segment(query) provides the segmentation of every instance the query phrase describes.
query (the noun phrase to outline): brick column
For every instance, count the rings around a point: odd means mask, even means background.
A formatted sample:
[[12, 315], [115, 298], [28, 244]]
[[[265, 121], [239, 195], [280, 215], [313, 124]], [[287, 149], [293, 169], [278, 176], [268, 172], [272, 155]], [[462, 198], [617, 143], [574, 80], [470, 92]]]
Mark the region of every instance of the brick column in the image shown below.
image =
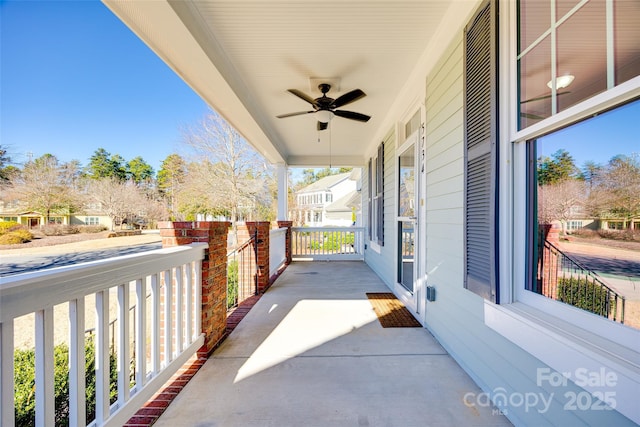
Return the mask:
[[226, 330], [227, 298], [227, 261], [226, 256], [229, 222], [160, 222], [158, 226], [162, 240], [163, 247], [169, 247], [201, 242], [208, 243], [202, 263], [202, 308], [201, 319], [202, 331], [205, 335], [205, 349], [208, 353], [212, 351], [217, 343], [223, 338]]
[[545, 240], [558, 248], [559, 242], [559, 236], [561, 229], [560, 225], [556, 222], [549, 224], [539, 224], [540, 230], [540, 240], [538, 244], [540, 245], [539, 254], [541, 257], [542, 291], [542, 295], [546, 296], [553, 299], [557, 299], [557, 293], [558, 275], [560, 268], [558, 256], [551, 250], [543, 247]]
[[254, 246], [254, 251], [256, 258], [256, 280], [258, 293], [263, 293], [269, 286], [269, 280], [270, 276], [269, 267], [269, 241], [271, 225], [270, 221], [258, 221], [254, 222], [245, 222], [250, 235], [255, 235], [257, 239], [253, 242]]
[[293, 222], [291, 221], [277, 221], [278, 228], [285, 228], [287, 229], [285, 237], [285, 254], [286, 258], [285, 265], [289, 265], [292, 261], [292, 230], [291, 230]]

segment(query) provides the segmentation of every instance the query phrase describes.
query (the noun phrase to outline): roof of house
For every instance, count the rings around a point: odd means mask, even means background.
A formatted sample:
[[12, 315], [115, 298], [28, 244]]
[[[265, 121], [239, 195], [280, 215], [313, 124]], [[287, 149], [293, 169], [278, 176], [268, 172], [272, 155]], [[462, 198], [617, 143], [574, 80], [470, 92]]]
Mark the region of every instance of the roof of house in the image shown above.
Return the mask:
[[348, 193], [344, 196], [335, 201], [326, 207], [325, 210], [328, 212], [333, 212], [350, 211], [359, 204], [360, 197], [360, 193], [355, 190]]
[[345, 180], [350, 178], [352, 172], [340, 173], [342, 174], [331, 175], [323, 178], [301, 189], [296, 192], [298, 194], [318, 191], [327, 190], [341, 182]]

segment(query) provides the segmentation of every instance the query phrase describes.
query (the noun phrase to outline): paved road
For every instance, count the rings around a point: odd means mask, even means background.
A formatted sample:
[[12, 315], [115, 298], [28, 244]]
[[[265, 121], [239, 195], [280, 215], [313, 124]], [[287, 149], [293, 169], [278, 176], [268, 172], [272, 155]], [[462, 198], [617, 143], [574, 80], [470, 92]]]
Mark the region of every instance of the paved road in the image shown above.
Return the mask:
[[161, 248], [161, 243], [150, 243], [110, 248], [105, 248], [67, 253], [39, 254], [32, 255], [28, 254], [8, 255], [0, 255], [0, 277], [16, 274], [69, 265], [124, 255], [127, 255]]

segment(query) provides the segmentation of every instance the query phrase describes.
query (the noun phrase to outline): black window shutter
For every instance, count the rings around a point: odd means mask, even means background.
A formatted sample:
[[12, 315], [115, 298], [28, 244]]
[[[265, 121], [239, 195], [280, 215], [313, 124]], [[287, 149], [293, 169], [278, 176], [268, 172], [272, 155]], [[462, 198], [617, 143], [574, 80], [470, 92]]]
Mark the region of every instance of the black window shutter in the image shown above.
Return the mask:
[[465, 165], [465, 287], [487, 299], [499, 303], [497, 277], [497, 229], [496, 225], [497, 191], [497, 144], [498, 140], [497, 103], [497, 2], [489, 1], [482, 6], [465, 29], [464, 40], [464, 143]]
[[373, 210], [372, 208], [373, 202], [372, 175], [373, 170], [372, 169], [372, 159], [369, 159], [368, 166], [368, 238], [371, 242], [372, 236], [372, 232]]
[[384, 246], [384, 142], [382, 142], [378, 148], [376, 179], [377, 181], [377, 192], [378, 200], [377, 207], [378, 211], [377, 220], [377, 239], [380, 246]]

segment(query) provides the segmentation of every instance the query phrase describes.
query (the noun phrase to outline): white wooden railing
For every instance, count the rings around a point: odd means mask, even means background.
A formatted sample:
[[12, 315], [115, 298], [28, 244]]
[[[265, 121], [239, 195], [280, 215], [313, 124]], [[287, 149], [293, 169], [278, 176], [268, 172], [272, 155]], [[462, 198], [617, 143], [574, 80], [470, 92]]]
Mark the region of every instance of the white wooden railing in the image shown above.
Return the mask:
[[297, 260], [305, 259], [312, 260], [362, 260], [364, 256], [364, 227], [292, 227], [292, 259]]
[[269, 244], [269, 270], [271, 275], [275, 274], [278, 270], [286, 262], [286, 236], [287, 228], [271, 229], [270, 231]]
[[[59, 322], [65, 324], [69, 339], [69, 426], [87, 426], [85, 403], [85, 332], [91, 316], [84, 315], [86, 311], [95, 313], [95, 336], [96, 416], [91, 426], [121, 426], [203, 345], [204, 340], [201, 331], [201, 264], [206, 244], [194, 244], [81, 264], [4, 277], [0, 281], [0, 424], [5, 427], [14, 426], [14, 332], [14, 323], [20, 316], [33, 316], [35, 325], [35, 378], [36, 426], [54, 426], [54, 327], [59, 330]], [[117, 357], [117, 400], [110, 403], [110, 358]], [[110, 316], [117, 319], [116, 349], [110, 348], [109, 331]], [[68, 305], [68, 315], [54, 317], [61, 305]], [[138, 306], [134, 323], [130, 321], [129, 311], [132, 305]], [[111, 295], [116, 295], [116, 303], [110, 304]], [[135, 377], [131, 378], [131, 366], [135, 368]]]

